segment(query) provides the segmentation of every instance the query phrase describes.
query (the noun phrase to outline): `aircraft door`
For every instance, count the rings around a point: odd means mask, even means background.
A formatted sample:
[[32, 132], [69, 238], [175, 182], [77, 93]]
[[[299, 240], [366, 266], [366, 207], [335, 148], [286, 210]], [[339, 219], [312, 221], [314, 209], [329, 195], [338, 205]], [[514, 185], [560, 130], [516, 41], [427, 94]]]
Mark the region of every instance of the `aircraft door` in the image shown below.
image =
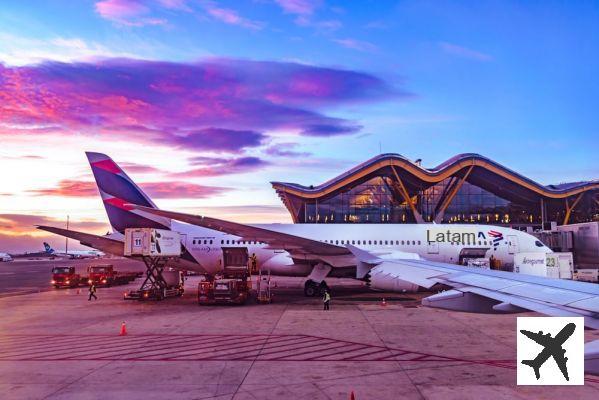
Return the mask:
[[517, 236], [513, 235], [509, 235], [507, 236], [508, 246], [508, 250], [509, 254], [512, 254], [517, 253], [519, 248]]
[[181, 245], [181, 252], [182, 254], [187, 247], [186, 243], [187, 235], [188, 234], [184, 234], [180, 233]]
[[223, 265], [225, 268], [230, 267], [243, 267], [247, 268], [248, 262], [248, 251], [247, 247], [222, 247], [223, 255]]

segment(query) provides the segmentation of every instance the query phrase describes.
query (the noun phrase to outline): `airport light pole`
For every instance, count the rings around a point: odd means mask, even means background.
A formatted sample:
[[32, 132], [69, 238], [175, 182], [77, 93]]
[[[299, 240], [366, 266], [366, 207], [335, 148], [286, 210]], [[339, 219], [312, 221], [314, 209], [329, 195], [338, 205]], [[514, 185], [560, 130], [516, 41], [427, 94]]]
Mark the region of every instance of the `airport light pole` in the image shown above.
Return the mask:
[[[69, 253], [68, 252], [68, 237], [66, 237], [65, 240], [65, 254]], [[66, 229], [69, 230], [69, 215], [67, 215]]]

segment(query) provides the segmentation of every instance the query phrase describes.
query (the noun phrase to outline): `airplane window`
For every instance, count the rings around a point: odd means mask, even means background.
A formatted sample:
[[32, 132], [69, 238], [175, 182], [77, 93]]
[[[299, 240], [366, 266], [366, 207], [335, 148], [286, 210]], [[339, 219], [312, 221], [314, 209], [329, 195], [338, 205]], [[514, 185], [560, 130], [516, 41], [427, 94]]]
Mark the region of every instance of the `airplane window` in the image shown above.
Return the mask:
[[403, 239], [401, 242], [401, 245], [404, 245], [405, 243]]
[[412, 241], [412, 245], [415, 245], [416, 244], [415, 241]]
[[368, 242], [369, 245], [372, 245], [372, 241], [370, 239]]
[[396, 245], [399, 245], [399, 240], [396, 240]]
[[421, 245], [421, 241], [419, 239], [418, 244], [419, 245]]
[[193, 240], [192, 243], [195, 244], [196, 244], [196, 240]]
[[339, 241], [337, 240], [336, 239], [335, 244], [339, 244]]
[[211, 239], [209, 243], [212, 244], [213, 242]]
[[352, 240], [352, 245], [356, 243], [354, 242], [356, 241]]
[[536, 242], [535, 240], [535, 245], [538, 247], [544, 247], [544, 244], [542, 242], [537, 240]]
[[224, 244], [224, 242], [225, 241], [221, 240], [221, 244]]

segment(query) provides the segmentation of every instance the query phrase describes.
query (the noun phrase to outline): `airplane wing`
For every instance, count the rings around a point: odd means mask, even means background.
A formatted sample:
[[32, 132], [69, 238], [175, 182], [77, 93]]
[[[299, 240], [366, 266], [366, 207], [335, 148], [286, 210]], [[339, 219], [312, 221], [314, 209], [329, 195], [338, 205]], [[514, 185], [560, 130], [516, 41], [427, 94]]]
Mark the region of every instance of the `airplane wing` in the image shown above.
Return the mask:
[[38, 229], [46, 231], [77, 240], [83, 245], [94, 248], [113, 255], [122, 256], [124, 255], [124, 250], [123, 241], [118, 240], [96, 235], [70, 230], [48, 226], [37, 226]]
[[565, 350], [563, 349], [559, 349], [558, 351], [554, 352], [551, 354], [560, 370], [565, 378], [565, 379], [569, 381], [569, 379], [568, 372], [566, 364], [568, 360], [568, 358], [564, 356], [565, 354]]
[[498, 312], [514, 312], [528, 310], [551, 316], [571, 316], [584, 317], [585, 326], [594, 329], [599, 329], [599, 285], [590, 283], [548, 278], [502, 271], [481, 269], [425, 260], [390, 259], [381, 259], [370, 253], [350, 245], [346, 245], [360, 263], [368, 264], [371, 268], [370, 272], [372, 279], [402, 280], [428, 288], [440, 283], [453, 289], [423, 298], [422, 303], [427, 306], [462, 311], [489, 313]]
[[526, 330], [520, 330], [520, 332], [526, 336], [540, 345], [544, 347], [551, 345], [553, 338], [552, 340], [551, 334], [548, 334], [536, 333]]
[[323, 256], [336, 256], [351, 255], [351, 253], [346, 247], [338, 246], [298, 236], [253, 226], [202, 216], [162, 210], [131, 204], [131, 207], [153, 214], [222, 232], [238, 236], [243, 240], [267, 243], [271, 248], [283, 249], [295, 254], [299, 253]]

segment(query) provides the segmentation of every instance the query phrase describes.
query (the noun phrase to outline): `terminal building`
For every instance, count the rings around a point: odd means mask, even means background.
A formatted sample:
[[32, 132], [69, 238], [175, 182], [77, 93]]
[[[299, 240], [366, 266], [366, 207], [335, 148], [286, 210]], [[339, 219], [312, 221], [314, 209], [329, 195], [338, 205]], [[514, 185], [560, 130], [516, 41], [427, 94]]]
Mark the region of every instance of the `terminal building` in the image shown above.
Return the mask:
[[[398, 154], [380, 154], [322, 184], [306, 186], [298, 183], [270, 182], [289, 211], [294, 223], [475, 223], [507, 226], [526, 231], [555, 231], [561, 227], [592, 222], [599, 227], [599, 180], [545, 185], [540, 184], [490, 159], [477, 154], [460, 154], [432, 168], [424, 168], [418, 160], [414, 162]], [[561, 244], [552, 246], [565, 251], [572, 246]]]

